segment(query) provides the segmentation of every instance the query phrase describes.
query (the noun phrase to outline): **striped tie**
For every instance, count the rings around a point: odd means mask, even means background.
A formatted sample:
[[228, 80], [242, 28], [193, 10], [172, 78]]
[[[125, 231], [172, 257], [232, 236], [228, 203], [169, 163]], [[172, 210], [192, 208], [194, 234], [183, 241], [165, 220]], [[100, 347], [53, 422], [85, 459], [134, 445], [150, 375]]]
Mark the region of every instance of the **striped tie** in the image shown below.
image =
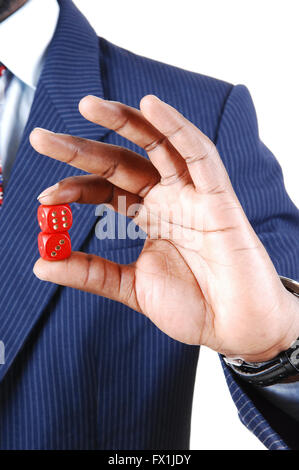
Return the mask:
[[[1, 62], [0, 64], [0, 124], [1, 122], [1, 117], [2, 109], [4, 101], [4, 97], [5, 83], [4, 76], [6, 68], [5, 67]], [[1, 154], [0, 156], [0, 208], [3, 203], [3, 180], [2, 169]]]

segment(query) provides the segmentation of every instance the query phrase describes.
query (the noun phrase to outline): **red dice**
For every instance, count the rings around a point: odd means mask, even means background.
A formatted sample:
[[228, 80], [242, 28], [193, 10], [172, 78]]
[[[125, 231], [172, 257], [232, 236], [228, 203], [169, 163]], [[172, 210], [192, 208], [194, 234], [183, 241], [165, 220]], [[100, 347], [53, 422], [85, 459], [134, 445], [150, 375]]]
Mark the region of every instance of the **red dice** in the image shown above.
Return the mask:
[[69, 257], [71, 253], [71, 240], [69, 235], [67, 232], [51, 234], [47, 233], [40, 232], [38, 236], [38, 244], [40, 255], [44, 259], [50, 261], [62, 260]]
[[57, 205], [53, 206], [45, 205], [40, 205], [38, 209], [38, 221], [42, 232], [49, 233], [66, 232], [71, 228], [73, 219], [72, 218], [72, 214], [70, 206], [67, 204], [63, 205]]
[[40, 205], [38, 209], [38, 221], [41, 231], [38, 236], [38, 246], [41, 258], [50, 261], [56, 261], [68, 258], [71, 254], [71, 240], [67, 231], [71, 228], [73, 220], [70, 206], [67, 204], [63, 205]]

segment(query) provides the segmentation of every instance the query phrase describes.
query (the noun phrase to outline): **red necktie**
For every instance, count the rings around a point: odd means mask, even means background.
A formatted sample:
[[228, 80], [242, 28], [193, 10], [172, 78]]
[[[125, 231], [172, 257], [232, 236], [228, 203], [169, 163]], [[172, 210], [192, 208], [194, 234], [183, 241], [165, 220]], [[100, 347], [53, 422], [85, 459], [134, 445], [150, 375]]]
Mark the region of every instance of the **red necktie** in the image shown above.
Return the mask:
[[[0, 112], [1, 110], [2, 105], [3, 107], [4, 95], [4, 86], [3, 79], [4, 73], [6, 69], [4, 65], [0, 63]], [[1, 154], [0, 156], [0, 208], [3, 203], [3, 178], [2, 171]]]

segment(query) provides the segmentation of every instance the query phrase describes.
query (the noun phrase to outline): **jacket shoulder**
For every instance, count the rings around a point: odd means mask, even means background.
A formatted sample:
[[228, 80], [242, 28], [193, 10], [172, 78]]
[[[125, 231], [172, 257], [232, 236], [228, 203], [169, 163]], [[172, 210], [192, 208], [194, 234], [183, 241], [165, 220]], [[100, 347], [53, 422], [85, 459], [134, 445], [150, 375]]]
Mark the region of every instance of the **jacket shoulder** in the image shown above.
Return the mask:
[[219, 122], [227, 99], [233, 87], [231, 83], [195, 72], [187, 70], [143, 56], [137, 54], [112, 43], [103, 38], [99, 38], [102, 61], [105, 67], [105, 88], [108, 99], [124, 102], [129, 105], [139, 108], [140, 99], [147, 94], [154, 94], [176, 108], [213, 140], [215, 139]]

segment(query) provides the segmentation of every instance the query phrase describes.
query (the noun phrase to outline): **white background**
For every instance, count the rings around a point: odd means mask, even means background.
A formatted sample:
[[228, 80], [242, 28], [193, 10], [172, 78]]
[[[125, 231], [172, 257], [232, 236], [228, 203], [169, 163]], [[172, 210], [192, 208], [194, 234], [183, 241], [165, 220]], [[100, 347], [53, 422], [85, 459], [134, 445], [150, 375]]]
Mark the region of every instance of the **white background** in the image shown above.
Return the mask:
[[[299, 170], [298, 142], [299, 79], [298, 56], [298, 0], [204, 0], [128, 0], [75, 0], [76, 4], [85, 14], [99, 35], [114, 43], [135, 53], [186, 69], [225, 80], [234, 84], [243, 83], [249, 88], [257, 110], [261, 138], [277, 157], [283, 169], [287, 191], [297, 206], [299, 206], [298, 174]], [[191, 441], [191, 449], [260, 449], [265, 448], [239, 422], [234, 405], [229, 395], [216, 353], [203, 349], [201, 355], [200, 366], [195, 389]]]

